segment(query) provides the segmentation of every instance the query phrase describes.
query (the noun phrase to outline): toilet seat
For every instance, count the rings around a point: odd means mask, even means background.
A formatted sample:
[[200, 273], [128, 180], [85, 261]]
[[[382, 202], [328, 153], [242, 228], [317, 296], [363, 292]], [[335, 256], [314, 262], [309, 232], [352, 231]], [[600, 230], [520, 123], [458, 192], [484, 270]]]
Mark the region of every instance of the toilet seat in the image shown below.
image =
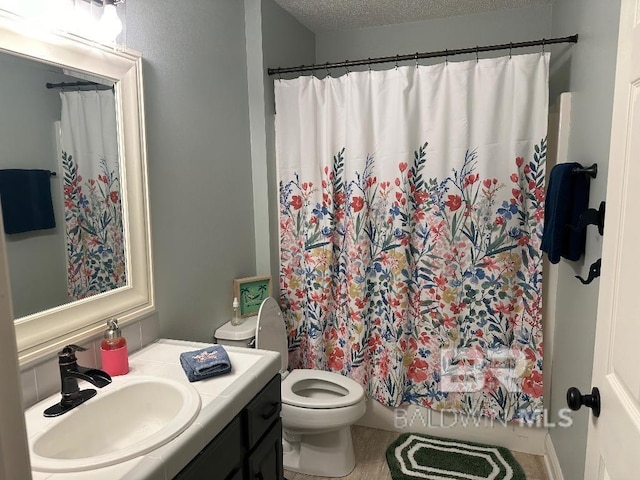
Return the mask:
[[[364, 396], [364, 390], [358, 383], [353, 380], [336, 373], [307, 369], [295, 369], [282, 381], [281, 388], [283, 404], [310, 409], [329, 409], [352, 406], [363, 400]], [[314, 397], [301, 394], [305, 392], [325, 392], [338, 395]]]

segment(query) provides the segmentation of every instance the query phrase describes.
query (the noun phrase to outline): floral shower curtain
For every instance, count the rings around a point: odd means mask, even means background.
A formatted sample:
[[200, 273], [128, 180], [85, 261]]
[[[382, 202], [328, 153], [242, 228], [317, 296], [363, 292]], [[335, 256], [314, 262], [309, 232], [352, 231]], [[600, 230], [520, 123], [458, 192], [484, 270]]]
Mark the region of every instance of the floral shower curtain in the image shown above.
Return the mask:
[[121, 198], [115, 98], [112, 90], [99, 91], [84, 91], [62, 92], [61, 137], [60, 167], [63, 174], [63, 184], [67, 269], [68, 296], [73, 300], [95, 295], [125, 285], [126, 279]]
[[370, 397], [390, 407], [409, 402], [430, 408], [511, 420], [536, 418], [542, 409], [542, 258], [540, 248], [542, 234], [548, 91], [548, 53], [354, 73], [335, 78], [302, 77], [275, 81], [277, 152], [280, 198], [281, 302], [287, 324], [291, 366], [336, 371], [361, 383]]

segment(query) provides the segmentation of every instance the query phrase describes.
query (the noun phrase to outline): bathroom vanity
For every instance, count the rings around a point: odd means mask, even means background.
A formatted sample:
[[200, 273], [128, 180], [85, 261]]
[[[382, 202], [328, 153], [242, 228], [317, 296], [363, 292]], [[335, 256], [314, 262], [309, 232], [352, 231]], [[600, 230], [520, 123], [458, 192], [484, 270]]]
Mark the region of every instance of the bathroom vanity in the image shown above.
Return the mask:
[[199, 480], [203, 479], [222, 480], [260, 479], [269, 480], [280, 480], [283, 474], [282, 465], [282, 424], [279, 417], [280, 405], [281, 380], [279, 373], [269, 382], [213, 441], [208, 445], [176, 476], [176, 480]]
[[[130, 374], [114, 378], [112, 383], [99, 390], [96, 396], [75, 409], [91, 408], [91, 403], [105, 400], [109, 394], [116, 398], [119, 392], [150, 380], [177, 382], [197, 391], [200, 401], [200, 409], [185, 430], [157, 447], [136, 457], [91, 469], [92, 458], [84, 458], [79, 466], [70, 465], [71, 469], [56, 471], [45, 471], [33, 461], [34, 442], [48, 432], [63, 431], [59, 424], [74, 415], [74, 410], [56, 418], [44, 418], [42, 411], [59, 400], [59, 395], [52, 396], [28, 409], [25, 415], [32, 459], [34, 480], [80, 478], [104, 479], [187, 480], [197, 479], [228, 480], [253, 479], [278, 480], [282, 479], [282, 431], [280, 418], [281, 392], [279, 369], [280, 364], [279, 353], [225, 346], [232, 364], [232, 373], [189, 384], [178, 359], [180, 353], [201, 348], [207, 344], [170, 340], [159, 340], [130, 356]], [[93, 436], [105, 435], [104, 426], [118, 430], [118, 418], [126, 419], [126, 412], [106, 411], [107, 422], [85, 422], [81, 431], [76, 432], [81, 439], [78, 446], [94, 442]], [[160, 409], [163, 400], [152, 396], [146, 400], [149, 410]], [[69, 446], [60, 448], [60, 458], [68, 458]], [[101, 447], [95, 456], [96, 465], [105, 452]], [[113, 447], [114, 452], [131, 450], [118, 445]], [[126, 433], [125, 424], [132, 422], [123, 420], [122, 431]], [[117, 443], [126, 442], [127, 438], [119, 438]], [[65, 444], [65, 438], [60, 438], [61, 444]], [[92, 387], [88, 383], [80, 388]]]

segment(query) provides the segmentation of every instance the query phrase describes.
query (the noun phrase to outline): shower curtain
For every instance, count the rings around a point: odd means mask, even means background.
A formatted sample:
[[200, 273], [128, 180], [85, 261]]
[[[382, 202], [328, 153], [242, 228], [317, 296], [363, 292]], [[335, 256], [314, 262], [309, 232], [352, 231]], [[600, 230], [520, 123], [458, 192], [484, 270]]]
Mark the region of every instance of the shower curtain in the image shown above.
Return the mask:
[[303, 77], [275, 81], [277, 154], [280, 202], [281, 302], [287, 326], [291, 366], [336, 371], [361, 383], [369, 397], [389, 406], [411, 403], [434, 409], [506, 419], [536, 419], [542, 409], [542, 259], [540, 247], [543, 220], [548, 88], [548, 53], [345, 74], [338, 78]]
[[60, 169], [63, 173], [63, 185], [68, 294], [71, 300], [80, 299], [107, 291], [125, 285], [126, 279], [121, 198], [115, 98], [112, 90], [100, 91], [84, 91], [62, 92]]

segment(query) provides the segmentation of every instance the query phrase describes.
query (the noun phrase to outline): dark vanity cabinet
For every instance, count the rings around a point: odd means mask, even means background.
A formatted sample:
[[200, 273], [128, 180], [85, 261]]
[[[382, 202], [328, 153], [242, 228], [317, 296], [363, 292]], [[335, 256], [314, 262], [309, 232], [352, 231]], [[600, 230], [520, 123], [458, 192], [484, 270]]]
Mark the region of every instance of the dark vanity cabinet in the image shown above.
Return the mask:
[[281, 402], [281, 379], [279, 373], [250, 401], [240, 414], [233, 419], [174, 479], [179, 480], [279, 480], [283, 479], [282, 452], [282, 426], [280, 418]]

